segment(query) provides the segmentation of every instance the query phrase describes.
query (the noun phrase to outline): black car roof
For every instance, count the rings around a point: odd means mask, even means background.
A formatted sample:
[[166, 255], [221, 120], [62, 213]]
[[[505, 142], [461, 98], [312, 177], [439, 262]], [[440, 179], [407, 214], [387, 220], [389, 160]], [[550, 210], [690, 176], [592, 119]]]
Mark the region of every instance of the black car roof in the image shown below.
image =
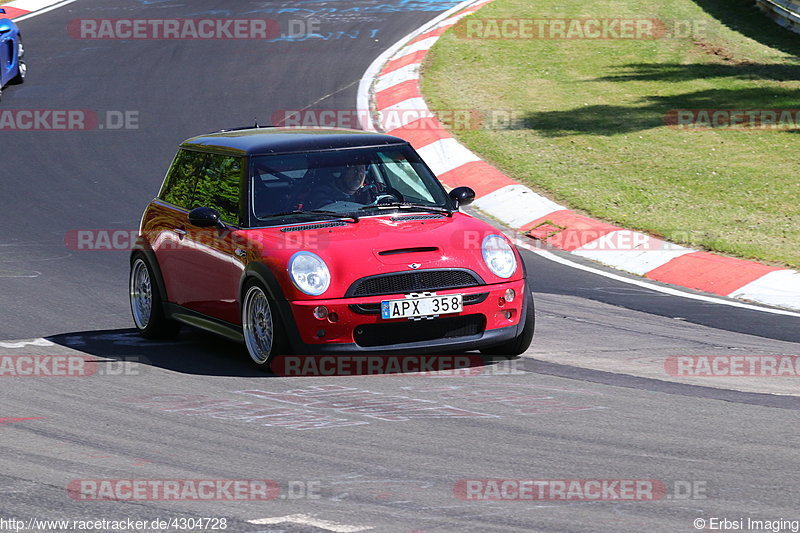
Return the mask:
[[266, 154], [314, 151], [404, 144], [408, 144], [405, 140], [393, 136], [357, 130], [295, 127], [289, 128], [264, 127], [246, 129], [226, 130], [190, 138], [180, 145], [184, 148], [222, 152], [240, 156]]

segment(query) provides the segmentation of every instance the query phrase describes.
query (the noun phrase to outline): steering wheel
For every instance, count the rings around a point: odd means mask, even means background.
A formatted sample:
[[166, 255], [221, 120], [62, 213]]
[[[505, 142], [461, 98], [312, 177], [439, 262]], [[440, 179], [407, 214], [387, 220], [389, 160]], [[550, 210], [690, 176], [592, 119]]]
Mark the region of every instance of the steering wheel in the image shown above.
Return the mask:
[[404, 196], [396, 189], [389, 186], [385, 186], [379, 190], [375, 190], [376, 198], [373, 202], [373, 204], [378, 205], [383, 203], [404, 202], [405, 200]]
[[390, 194], [382, 194], [377, 196], [375, 200], [371, 205], [378, 205], [391, 204], [396, 202], [396, 198]]

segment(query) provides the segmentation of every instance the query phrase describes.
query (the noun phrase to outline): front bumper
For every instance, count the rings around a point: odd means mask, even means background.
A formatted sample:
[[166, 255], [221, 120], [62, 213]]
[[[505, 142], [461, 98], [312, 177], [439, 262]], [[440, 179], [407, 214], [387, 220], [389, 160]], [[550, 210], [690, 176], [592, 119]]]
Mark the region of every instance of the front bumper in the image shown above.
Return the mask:
[[[500, 344], [516, 337], [524, 327], [527, 298], [533, 297], [527, 292], [525, 279], [502, 283], [465, 288], [435, 291], [436, 295], [463, 294], [465, 303], [462, 312], [418, 321], [406, 319], [384, 320], [379, 316], [380, 301], [405, 298], [403, 294], [339, 299], [285, 302], [283, 316], [294, 352], [302, 354], [401, 353], [417, 353], [473, 350]], [[315, 318], [313, 311], [317, 306], [325, 306], [330, 314], [324, 319]], [[503, 296], [508, 288], [514, 289], [516, 296], [513, 302], [504, 302]]]

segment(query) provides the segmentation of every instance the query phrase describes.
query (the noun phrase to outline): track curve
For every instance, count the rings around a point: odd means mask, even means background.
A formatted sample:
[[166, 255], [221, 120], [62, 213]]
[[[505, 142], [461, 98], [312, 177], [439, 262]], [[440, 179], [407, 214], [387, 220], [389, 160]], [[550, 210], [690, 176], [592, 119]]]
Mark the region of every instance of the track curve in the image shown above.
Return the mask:
[[[237, 346], [190, 330], [171, 343], [147, 343], [133, 335], [126, 294], [127, 252], [77, 252], [64, 245], [65, 234], [78, 229], [133, 229], [181, 140], [198, 133], [269, 120], [278, 109], [354, 109], [358, 81], [369, 63], [396, 40], [457, 2], [396, 0], [272, 1], [172, 0], [82, 0], [23, 22], [30, 70], [29, 82], [4, 92], [3, 109], [79, 109], [136, 112], [138, 129], [61, 132], [0, 131], [4, 222], [0, 242], [0, 339], [45, 338], [29, 342], [0, 342], [1, 355], [37, 354], [109, 359], [107, 369], [85, 378], [1, 379], [0, 516], [94, 519], [218, 516], [229, 518], [232, 531], [327, 531], [361, 527], [377, 531], [690, 531], [695, 517], [790, 517], [796, 510], [796, 387], [791, 379], [676, 382], [664, 372], [663, 359], [675, 355], [798, 354], [798, 318], [689, 300], [565, 266], [526, 251], [524, 256], [538, 296], [538, 331], [533, 349], [509, 368], [483, 367], [477, 376], [430, 377], [410, 375], [303, 380], [261, 376], [251, 371]], [[198, 16], [276, 18], [281, 24], [318, 17], [324, 37], [297, 41], [89, 41], [70, 38], [66, 26], [76, 18], [185, 18]], [[668, 499], [652, 502], [469, 502], [453, 496], [459, 480], [474, 478], [605, 479], [659, 479], [673, 489], [683, 483], [706, 487], [705, 499]], [[319, 497], [253, 502], [89, 502], [72, 499], [65, 489], [79, 479], [255, 479], [274, 479], [284, 488], [293, 482], [318, 483]], [[274, 399], [270, 394], [331, 384], [394, 406], [423, 403], [431, 409], [411, 418], [361, 409], [311, 407]], [[323, 429], [298, 430], [304, 419], [341, 421]], [[274, 409], [287, 409], [282, 425], [269, 423]]]

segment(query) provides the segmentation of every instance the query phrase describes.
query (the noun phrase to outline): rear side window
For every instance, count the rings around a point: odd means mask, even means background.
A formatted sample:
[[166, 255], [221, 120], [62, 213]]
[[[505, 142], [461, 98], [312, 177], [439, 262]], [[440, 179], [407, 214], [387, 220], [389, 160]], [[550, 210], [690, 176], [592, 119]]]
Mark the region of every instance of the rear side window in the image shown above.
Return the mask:
[[191, 209], [198, 207], [209, 207], [218, 211], [224, 221], [230, 224], [238, 224], [240, 217], [240, 193], [242, 178], [242, 162], [241, 158], [209, 154], [203, 168], [199, 173], [199, 178], [191, 202]]
[[194, 191], [197, 179], [202, 169], [207, 156], [204, 153], [185, 150], [180, 150], [175, 159], [163, 187], [159, 198], [165, 201], [184, 209], [189, 209]]

